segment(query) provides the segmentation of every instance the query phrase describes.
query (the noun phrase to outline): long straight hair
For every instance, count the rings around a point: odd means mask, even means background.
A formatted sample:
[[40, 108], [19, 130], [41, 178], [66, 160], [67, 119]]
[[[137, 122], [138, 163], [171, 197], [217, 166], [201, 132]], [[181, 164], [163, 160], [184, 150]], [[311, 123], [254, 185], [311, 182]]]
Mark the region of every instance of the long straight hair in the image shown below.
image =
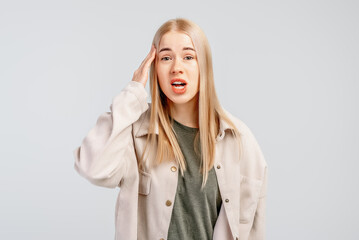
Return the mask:
[[[187, 19], [179, 18], [169, 20], [160, 26], [153, 39], [154, 46], [158, 49], [160, 41], [163, 35], [170, 31], [178, 31], [187, 34], [192, 40], [197, 56], [200, 80], [198, 108], [199, 129], [195, 137], [194, 144], [195, 153], [200, 157], [201, 161], [202, 185], [201, 189], [205, 186], [208, 176], [208, 172], [213, 168], [215, 157], [215, 150], [216, 138], [220, 128], [219, 118], [223, 119], [234, 129], [230, 129], [232, 133], [237, 139], [240, 153], [239, 161], [242, 155], [242, 144], [240, 138], [240, 133], [235, 125], [225, 113], [220, 104], [215, 90], [212, 61], [212, 55], [208, 41], [204, 33], [198, 25]], [[146, 151], [148, 143], [156, 150], [156, 155], [152, 163], [145, 164], [152, 166], [156, 165], [174, 158], [179, 165], [182, 177], [186, 168], [185, 159], [176, 138], [176, 134], [172, 127], [173, 119], [170, 115], [171, 111], [167, 102], [167, 97], [162, 91], [158, 82], [156, 67], [156, 61], [153, 61], [150, 68], [150, 90], [152, 102], [150, 106], [150, 121], [146, 144], [139, 163], [140, 168], [148, 158], [144, 155]], [[155, 126], [158, 122], [158, 137], [156, 139]]]

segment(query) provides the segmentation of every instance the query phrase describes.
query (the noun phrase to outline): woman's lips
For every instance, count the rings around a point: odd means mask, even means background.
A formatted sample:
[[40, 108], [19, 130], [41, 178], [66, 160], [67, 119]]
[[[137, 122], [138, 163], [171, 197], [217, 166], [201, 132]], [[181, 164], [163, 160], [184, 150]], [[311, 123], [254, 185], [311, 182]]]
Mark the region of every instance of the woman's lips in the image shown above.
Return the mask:
[[179, 82], [187, 84], [187, 82], [183, 79], [179, 78], [175, 78], [171, 80], [171, 84], [173, 84], [175, 82]]
[[179, 85], [177, 88], [175, 85], [172, 85], [172, 88], [173, 92], [178, 93], [176, 94], [181, 94], [186, 92], [187, 86], [187, 84], [183, 86]]
[[171, 80], [171, 83], [173, 92], [180, 94], [184, 93], [185, 91], [186, 93], [187, 86], [187, 82], [183, 79], [177, 78], [175, 78]]

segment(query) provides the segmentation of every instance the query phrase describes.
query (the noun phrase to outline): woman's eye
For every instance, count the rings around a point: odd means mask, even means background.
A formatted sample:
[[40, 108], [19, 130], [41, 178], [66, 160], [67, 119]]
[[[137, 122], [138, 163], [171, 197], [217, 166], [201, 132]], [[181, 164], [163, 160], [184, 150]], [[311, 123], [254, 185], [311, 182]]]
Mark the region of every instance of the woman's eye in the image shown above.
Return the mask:
[[187, 57], [184, 57], [188, 59], [189, 57], [189, 60], [194, 58], [191, 56], [185, 56]]
[[160, 59], [162, 60], [166, 60], [170, 57], [164, 57], [162, 58]]

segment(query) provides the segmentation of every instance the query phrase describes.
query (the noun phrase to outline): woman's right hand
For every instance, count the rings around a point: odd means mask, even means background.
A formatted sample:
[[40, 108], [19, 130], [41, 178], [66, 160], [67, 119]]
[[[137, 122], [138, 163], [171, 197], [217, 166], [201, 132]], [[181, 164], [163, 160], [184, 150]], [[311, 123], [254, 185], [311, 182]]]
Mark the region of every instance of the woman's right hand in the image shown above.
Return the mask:
[[139, 68], [134, 72], [132, 80], [133, 81], [139, 82], [143, 84], [145, 88], [148, 78], [148, 73], [152, 62], [155, 58], [156, 53], [156, 49], [152, 43], [151, 49], [147, 56], [146, 57], [142, 62]]

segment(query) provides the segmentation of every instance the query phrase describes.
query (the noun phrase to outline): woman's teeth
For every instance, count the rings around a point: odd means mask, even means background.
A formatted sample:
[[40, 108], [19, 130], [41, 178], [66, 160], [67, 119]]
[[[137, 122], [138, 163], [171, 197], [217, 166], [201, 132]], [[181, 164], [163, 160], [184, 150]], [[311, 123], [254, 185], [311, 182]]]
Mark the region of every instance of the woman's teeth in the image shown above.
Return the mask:
[[181, 82], [177, 81], [175, 82], [173, 82], [172, 85], [185, 85], [186, 83]]
[[172, 85], [178, 86], [176, 85], [182, 85], [183, 86], [187, 84], [184, 83], [173, 83]]

